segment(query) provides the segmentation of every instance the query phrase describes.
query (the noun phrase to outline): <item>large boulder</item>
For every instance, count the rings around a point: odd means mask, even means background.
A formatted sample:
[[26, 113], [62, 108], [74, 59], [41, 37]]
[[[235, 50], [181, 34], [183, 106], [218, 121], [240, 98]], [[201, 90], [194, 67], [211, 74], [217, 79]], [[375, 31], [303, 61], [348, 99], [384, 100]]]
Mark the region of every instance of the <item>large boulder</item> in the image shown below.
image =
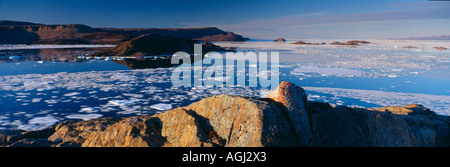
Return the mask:
[[288, 146], [297, 146], [296, 141], [292, 134], [288, 122], [284, 116], [283, 111], [277, 108], [273, 103], [256, 99], [225, 95], [219, 95], [202, 100], [189, 106], [168, 111], [158, 115], [150, 116], [133, 117], [125, 119], [103, 130], [95, 132], [88, 136], [82, 146], [91, 147], [98, 147], [111, 146], [115, 147], [128, 146], [140, 146], [189, 147], [210, 147], [214, 146], [237, 147]]
[[195, 112], [200, 121], [206, 127], [210, 127], [213, 133], [226, 141], [224, 146], [235, 147], [243, 146], [247, 147], [276, 146], [299, 146], [292, 133], [292, 128], [284, 110], [281, 109], [269, 99], [261, 99], [224, 95], [220, 95], [204, 99], [196, 103], [190, 105], [186, 108]]
[[301, 145], [306, 146], [311, 142], [312, 137], [312, 133], [309, 124], [310, 124], [306, 109], [307, 103], [307, 97], [304, 89], [286, 81], [282, 81], [276, 89], [269, 92], [268, 97], [278, 104], [279, 108], [280, 108], [286, 111], [287, 117], [292, 126], [294, 131], [293, 135]]
[[88, 136], [82, 146], [85, 147], [145, 147], [154, 146], [159, 147], [163, 146], [168, 147], [191, 147], [214, 146], [213, 140], [207, 140], [210, 139], [207, 133], [196, 118], [189, 114], [189, 111], [181, 108], [179, 108], [154, 116], [149, 116], [133, 117], [127, 118], [109, 127], [104, 130], [95, 132]]
[[91, 133], [104, 130], [108, 127], [115, 124], [124, 118], [114, 117], [112, 118], [102, 118], [85, 121], [66, 121], [61, 123], [54, 127], [55, 133], [51, 134], [47, 139], [51, 141], [58, 141], [58, 146], [69, 146], [67, 145], [76, 146], [81, 146], [81, 145]]

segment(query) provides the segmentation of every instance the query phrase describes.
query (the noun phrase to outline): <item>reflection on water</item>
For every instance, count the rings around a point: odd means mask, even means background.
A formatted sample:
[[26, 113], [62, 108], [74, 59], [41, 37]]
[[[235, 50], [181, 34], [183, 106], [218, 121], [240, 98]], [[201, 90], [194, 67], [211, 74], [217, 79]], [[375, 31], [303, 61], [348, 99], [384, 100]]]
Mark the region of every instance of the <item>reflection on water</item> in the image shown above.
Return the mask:
[[[164, 68], [176, 66], [176, 65], [171, 64], [170, 56], [136, 57], [138, 58], [122, 57], [88, 57], [92, 53], [100, 50], [103, 48], [73, 48], [65, 49], [60, 48], [56, 49], [34, 49], [12, 50], [0, 50], [0, 76], [5, 75], [36, 74], [47, 74], [61, 72], [75, 72], [94, 71], [117, 70], [137, 69], [154, 68]], [[195, 59], [191, 56], [191, 63]]]
[[[90, 54], [97, 51], [101, 50], [101, 48], [76, 48], [62, 49], [55, 48], [57, 49], [30, 49], [8, 50], [0, 50], [0, 63], [10, 62], [31, 61], [46, 61], [69, 62], [83, 62], [87, 60], [78, 59], [79, 56]], [[16, 56], [18, 58], [10, 58]]]

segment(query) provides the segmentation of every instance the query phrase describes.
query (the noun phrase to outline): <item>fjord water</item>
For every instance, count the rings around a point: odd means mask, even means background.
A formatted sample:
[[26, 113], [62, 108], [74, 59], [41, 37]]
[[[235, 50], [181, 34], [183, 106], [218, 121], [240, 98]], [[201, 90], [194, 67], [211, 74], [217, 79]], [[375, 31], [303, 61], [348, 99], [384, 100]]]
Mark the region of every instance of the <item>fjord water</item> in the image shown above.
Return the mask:
[[[170, 79], [172, 72], [176, 67], [162, 68], [133, 69], [113, 61], [64, 57], [69, 49], [71, 55], [76, 57], [92, 52], [92, 48], [66, 49], [59, 48], [55, 51], [34, 49], [0, 51], [0, 115], [0, 129], [13, 129], [36, 130], [45, 128], [65, 120], [84, 120], [103, 117], [118, 116], [151, 115], [173, 108], [188, 105], [203, 98], [219, 94], [228, 94], [263, 97], [268, 90], [267, 88], [235, 87], [224, 87], [214, 88], [203, 86], [199, 87], [177, 88], [173, 87]], [[368, 45], [353, 47], [343, 47], [327, 45], [313, 46], [260, 41], [250, 42], [221, 42], [215, 44], [225, 47], [236, 47], [238, 51], [279, 52], [280, 57], [279, 74], [280, 81], [288, 81], [305, 88], [310, 100], [327, 102], [333, 105], [345, 105], [357, 107], [378, 107], [392, 105], [402, 105], [414, 103], [422, 104], [440, 114], [450, 115], [450, 77], [449, 73], [450, 61], [450, 52], [433, 50], [431, 46], [441, 46], [450, 48], [448, 41], [386, 41], [380, 40]], [[404, 49], [410, 45], [418, 46], [418, 49]], [[49, 58], [48, 54], [64, 56], [56, 58]], [[15, 55], [20, 55], [20, 59], [9, 59]], [[203, 70], [208, 69], [208, 65], [204, 65]]]

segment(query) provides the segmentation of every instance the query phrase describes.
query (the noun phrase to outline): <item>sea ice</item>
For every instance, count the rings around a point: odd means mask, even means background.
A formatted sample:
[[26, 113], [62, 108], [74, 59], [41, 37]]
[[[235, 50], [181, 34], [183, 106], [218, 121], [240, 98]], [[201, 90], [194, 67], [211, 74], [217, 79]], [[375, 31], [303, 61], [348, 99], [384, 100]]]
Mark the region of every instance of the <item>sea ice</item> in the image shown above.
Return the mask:
[[51, 104], [55, 104], [59, 102], [56, 100], [51, 99], [49, 100], [45, 100], [46, 103]]
[[172, 109], [172, 104], [159, 103], [157, 104], [152, 105], [149, 107], [159, 110], [168, 110]]
[[65, 116], [65, 118], [72, 119], [81, 119], [86, 121], [87, 120], [99, 118], [103, 116], [102, 114], [73, 114]]
[[78, 92], [71, 92], [73, 93], [69, 93], [62, 95], [65, 96], [76, 96], [82, 94]]
[[121, 106], [123, 106], [130, 105], [135, 103], [141, 100], [136, 99], [133, 99], [131, 100], [111, 100], [108, 102], [114, 105]]
[[356, 76], [360, 77], [363, 76], [368, 75], [368, 73], [364, 71], [351, 69], [341, 68], [332, 68], [324, 67], [308, 66], [304, 66], [302, 67], [296, 68], [291, 71], [291, 74], [298, 75], [303, 75], [303, 73], [314, 73], [319, 74], [322, 76], [334, 75], [335, 76], [343, 76], [352, 77]]
[[28, 121], [28, 124], [24, 125], [19, 125], [18, 128], [19, 129], [27, 131], [32, 131], [44, 129], [49, 127], [53, 125], [58, 122], [60, 121], [55, 118], [56, 117], [50, 116], [46, 116], [42, 117], [37, 117], [33, 118]]
[[34, 98], [30, 101], [33, 103], [39, 102], [43, 99], [41, 98]]
[[121, 95], [128, 96], [135, 98], [141, 98], [145, 97], [141, 94], [137, 94], [125, 93]]
[[79, 111], [79, 112], [92, 113], [98, 112], [100, 109], [99, 107], [84, 107], [86, 108], [81, 108]]

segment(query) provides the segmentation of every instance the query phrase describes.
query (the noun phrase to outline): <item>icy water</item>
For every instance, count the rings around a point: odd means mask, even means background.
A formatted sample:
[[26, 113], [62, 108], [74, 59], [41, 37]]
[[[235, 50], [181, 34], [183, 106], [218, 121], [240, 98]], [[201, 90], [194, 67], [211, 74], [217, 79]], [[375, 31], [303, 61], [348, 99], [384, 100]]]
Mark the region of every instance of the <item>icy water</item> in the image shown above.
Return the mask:
[[[150, 115], [174, 108], [188, 105], [203, 98], [219, 94], [227, 94], [264, 97], [268, 90], [259, 88], [239, 87], [222, 87], [216, 88], [204, 87], [176, 88], [172, 86], [170, 77], [175, 67], [163, 68], [133, 69], [113, 61], [76, 58], [94, 51], [98, 46], [87, 46], [79, 48], [73, 46], [69, 49], [63, 49], [59, 46], [44, 46], [0, 45], [0, 129], [12, 129], [35, 130], [42, 129], [66, 120], [85, 120], [102, 117], [119, 116]], [[304, 88], [307, 92], [309, 100], [328, 102], [334, 105], [345, 105], [357, 107], [376, 107], [417, 103], [430, 108], [440, 114], [450, 115], [450, 50], [439, 51], [432, 48], [440, 46], [450, 48], [449, 41], [404, 41], [370, 40], [371, 44], [353, 47], [322, 45], [295, 45], [287, 43], [263, 42], [225, 42], [216, 44], [225, 47], [236, 47], [238, 51], [279, 52], [280, 58], [280, 81], [288, 81]], [[329, 40], [310, 40], [309, 42], [334, 42]], [[412, 49], [402, 48], [405, 46], [417, 46]], [[202, 70], [208, 69], [206, 64]], [[69, 54], [73, 57], [63, 57]]]

